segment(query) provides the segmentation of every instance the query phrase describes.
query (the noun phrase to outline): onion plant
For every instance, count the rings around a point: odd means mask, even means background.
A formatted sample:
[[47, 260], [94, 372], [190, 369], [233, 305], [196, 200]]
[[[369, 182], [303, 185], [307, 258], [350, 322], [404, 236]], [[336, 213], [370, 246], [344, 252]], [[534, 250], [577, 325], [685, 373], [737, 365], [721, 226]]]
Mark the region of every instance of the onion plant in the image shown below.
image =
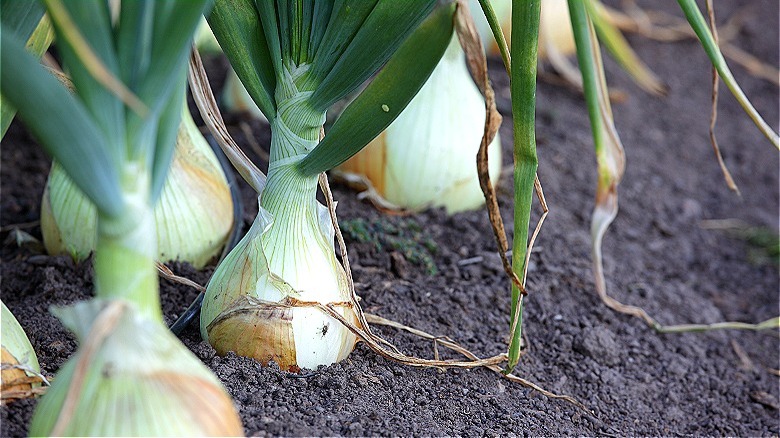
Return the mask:
[[[207, 21], [249, 95], [270, 122], [272, 134], [268, 177], [246, 162], [241, 173], [259, 194], [259, 213], [247, 235], [218, 267], [209, 283], [201, 312], [201, 335], [221, 354], [231, 351], [266, 362], [273, 360], [284, 369], [312, 368], [344, 359], [354, 347], [356, 337], [348, 328], [316, 308], [303, 306], [307, 301], [336, 306], [343, 319], [358, 324], [345, 272], [335, 255], [334, 232], [328, 210], [316, 200], [318, 174], [345, 161], [390, 124], [423, 85], [451, 40], [453, 3], [434, 8], [435, 0], [358, 0], [284, 1], [218, 0]], [[384, 65], [381, 70], [336, 121], [322, 141], [321, 135], [327, 109], [373, 76]]]
[[[94, 269], [95, 299], [56, 311], [65, 325], [74, 331], [82, 346], [63, 367], [35, 410], [30, 435], [240, 435], [243, 431], [231, 401], [215, 376], [166, 329], [161, 315], [155, 260], [157, 256], [153, 208], [162, 191], [178, 131], [185, 88], [187, 59], [194, 29], [208, 2], [204, 0], [177, 0], [153, 2], [121, 2], [116, 22], [112, 21], [107, 1], [44, 1], [55, 28], [61, 60], [75, 87], [73, 95], [24, 49], [24, 39], [11, 30], [14, 17], [3, 13], [0, 37], [0, 88], [26, 125], [98, 211]], [[43, 14], [40, 3], [26, 2], [30, 13]]]

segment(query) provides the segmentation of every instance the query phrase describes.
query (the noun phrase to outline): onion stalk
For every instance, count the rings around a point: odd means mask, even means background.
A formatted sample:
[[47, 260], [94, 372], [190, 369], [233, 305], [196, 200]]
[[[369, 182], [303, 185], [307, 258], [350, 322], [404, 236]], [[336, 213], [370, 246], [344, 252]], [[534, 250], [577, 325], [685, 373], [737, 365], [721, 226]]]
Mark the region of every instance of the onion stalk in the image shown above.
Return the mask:
[[[196, 126], [186, 106], [182, 106], [182, 120], [178, 133], [171, 167], [159, 201], [154, 210], [158, 248], [158, 260], [163, 262], [175, 260], [187, 261], [199, 270], [218, 255], [228, 238], [233, 222], [233, 209], [230, 191], [225, 175], [215, 154]], [[95, 249], [97, 236], [97, 210], [71, 180], [60, 165], [54, 162], [44, 192], [41, 208], [41, 226], [44, 244], [49, 254], [68, 254], [78, 261], [85, 259]]]
[[[484, 197], [479, 185], [475, 159], [483, 133], [485, 116], [484, 100], [467, 70], [464, 51], [454, 36], [447, 50], [425, 85], [396, 120], [364, 149], [337, 169], [347, 180], [368, 188], [366, 194], [380, 207], [417, 211], [429, 207], [445, 207], [449, 214], [478, 208], [484, 204]], [[497, 135], [488, 148], [490, 159], [489, 172], [492, 181], [497, 182], [501, 168], [501, 141]]]
[[[186, 86], [186, 61], [195, 28], [208, 3], [204, 0], [167, 0], [163, 2], [120, 2], [115, 23], [105, 3], [46, 0], [46, 6], [55, 28], [62, 63], [75, 85], [73, 94], [24, 50], [22, 40], [8, 29], [5, 16], [0, 34], [0, 91], [15, 106], [21, 119], [97, 210], [94, 273], [96, 299], [57, 313], [81, 342], [77, 353], [65, 364], [35, 410], [30, 430], [32, 435], [126, 435], [155, 436], [188, 435], [243, 435], [241, 424], [230, 399], [217, 378], [166, 329], [160, 307], [156, 259], [158, 255], [153, 207], [163, 190], [179, 127]], [[41, 5], [25, 2], [32, 9]]]

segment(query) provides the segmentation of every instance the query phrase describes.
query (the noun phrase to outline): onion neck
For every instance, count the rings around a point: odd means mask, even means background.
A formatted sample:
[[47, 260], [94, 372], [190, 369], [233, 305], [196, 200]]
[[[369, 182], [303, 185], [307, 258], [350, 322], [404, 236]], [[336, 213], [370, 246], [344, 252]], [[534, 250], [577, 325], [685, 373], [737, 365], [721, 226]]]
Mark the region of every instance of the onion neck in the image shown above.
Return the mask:
[[329, 260], [328, 248], [332, 246], [320, 227], [317, 194], [317, 176], [307, 176], [300, 172], [296, 165], [317, 145], [326, 114], [310, 108], [307, 100], [311, 92], [297, 90], [296, 79], [307, 70], [303, 67], [291, 72], [286, 70], [287, 76], [276, 92], [277, 114], [271, 125], [272, 135], [267, 183], [260, 200], [260, 206], [273, 216], [274, 221], [264, 238], [264, 249], [271, 271], [285, 279], [295, 288], [302, 287], [297, 282], [301, 270], [309, 264], [319, 265]]
[[157, 248], [153, 209], [149, 202], [151, 175], [138, 163], [130, 163], [123, 168], [122, 187], [125, 207], [120, 215], [112, 216], [98, 214], [98, 231], [94, 265], [96, 297], [114, 299], [123, 299], [133, 303], [141, 313], [150, 318], [163, 322], [159, 298], [159, 287], [155, 263]]

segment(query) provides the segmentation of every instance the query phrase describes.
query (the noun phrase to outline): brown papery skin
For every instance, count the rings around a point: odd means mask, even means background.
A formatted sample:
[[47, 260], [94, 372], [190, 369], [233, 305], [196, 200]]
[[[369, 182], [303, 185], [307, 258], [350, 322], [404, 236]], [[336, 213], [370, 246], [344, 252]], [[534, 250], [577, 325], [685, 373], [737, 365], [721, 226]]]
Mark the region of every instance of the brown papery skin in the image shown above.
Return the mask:
[[[12, 367], [20, 363], [6, 348], [2, 347], [1, 358], [2, 364], [2, 368], [0, 380], [2, 383], [3, 403], [32, 395], [33, 382], [22, 369]], [[19, 394], [19, 397], [12, 396], [8, 397], [12, 393]]]
[[281, 369], [298, 373], [300, 369], [297, 364], [295, 344], [292, 323], [293, 309], [289, 307], [282, 307], [271, 305], [255, 305], [251, 308], [243, 308], [235, 310], [229, 310], [223, 313], [208, 326], [209, 344], [214, 346], [220, 356], [232, 351], [241, 356], [254, 358], [265, 366], [272, 360], [278, 364]]

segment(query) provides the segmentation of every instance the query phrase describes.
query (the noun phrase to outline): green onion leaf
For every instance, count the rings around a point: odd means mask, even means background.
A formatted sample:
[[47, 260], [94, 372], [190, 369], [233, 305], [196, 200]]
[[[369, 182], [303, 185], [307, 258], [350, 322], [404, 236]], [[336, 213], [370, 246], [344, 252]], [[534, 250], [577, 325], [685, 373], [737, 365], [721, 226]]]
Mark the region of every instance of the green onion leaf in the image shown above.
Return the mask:
[[175, 149], [176, 141], [180, 128], [182, 106], [185, 105], [186, 93], [186, 72], [182, 71], [179, 81], [175, 86], [176, 94], [169, 99], [167, 104], [162, 110], [160, 114], [154, 151], [154, 156], [152, 164], [151, 189], [150, 202], [155, 205], [162, 191], [165, 184], [173, 155]]
[[599, 38], [603, 42], [605, 47], [613, 57], [627, 73], [631, 75], [639, 86], [648, 92], [657, 95], [664, 95], [667, 91], [666, 87], [632, 49], [628, 42], [618, 28], [605, 16], [604, 7], [596, 0], [584, 2], [589, 17], [592, 21]]
[[[119, 146], [125, 142], [124, 104], [115, 92], [105, 87], [103, 82], [93, 74], [94, 70], [86, 66], [91, 61], [84, 58], [84, 50], [88, 49], [97, 57], [109, 74], [116, 78], [119, 66], [114, 47], [114, 41], [111, 22], [111, 15], [106, 2], [93, 2], [89, 1], [67, 2], [60, 0], [46, 0], [55, 30], [58, 50], [64, 67], [73, 83], [82, 102], [106, 140], [114, 154], [114, 162], [117, 167], [122, 159]], [[89, 44], [86, 48], [81, 44]]]
[[[314, 60], [315, 77], [319, 79], [322, 73], [328, 71], [310, 99], [311, 104], [316, 110], [324, 111], [334, 103], [353, 91], [375, 73], [396, 50], [407, 37], [429, 14], [435, 4], [435, 0], [394, 0], [378, 2], [342, 53], [336, 49], [342, 48], [323, 42], [317, 54], [324, 53], [328, 65], [332, 60], [331, 56], [338, 59], [331, 69], [323, 70], [319, 68], [320, 59]], [[422, 52], [427, 44], [424, 39], [417, 44]], [[364, 1], [349, 2], [349, 7], [355, 8]], [[332, 20], [329, 29], [335, 26]]]
[[425, 83], [449, 44], [453, 30], [453, 16], [456, 5], [448, 4], [436, 9], [401, 46], [372, 82], [344, 111], [332, 127], [325, 138], [300, 164], [301, 170], [308, 175], [314, 175], [337, 166], [359, 151], [391, 123], [402, 111]]
[[214, 34], [236, 73], [254, 101], [266, 117], [271, 120], [275, 117], [276, 109], [274, 98], [276, 79], [271, 53], [254, 4], [251, 0], [219, 0], [215, 5], [207, 19]]
[[138, 86], [151, 63], [150, 48], [153, 35], [153, 17], [154, 11], [152, 2], [121, 2], [116, 44], [117, 48], [120, 76], [124, 83], [132, 90], [137, 90]]
[[[4, 29], [10, 29], [18, 36], [28, 35], [26, 47], [29, 52], [39, 57], [45, 53], [52, 41], [54, 35], [50, 20], [43, 15], [30, 33], [29, 25], [20, 23], [27, 20], [24, 16], [15, 15], [12, 10], [10, 14], [5, 13], [6, 1], [4, 1], [0, 4], [0, 8], [3, 12], [0, 16]], [[4, 136], [16, 113], [16, 109], [6, 100], [6, 102], [0, 94], [0, 139]], [[27, 5], [27, 9], [32, 9], [39, 3], [33, 2], [14, 2], [7, 7], [19, 9], [17, 5]], [[32, 15], [37, 17], [37, 13]]]
[[[123, 64], [124, 76], [132, 78], [131, 89], [150, 110], [152, 114], [141, 114], [129, 110], [126, 115], [128, 157], [148, 162], [151, 169], [165, 169], [169, 163], [175, 135], [162, 135], [168, 143], [158, 146], [156, 127], [148, 122], [162, 117], [172, 125], [165, 129], [175, 129], [178, 125], [180, 112], [165, 107], [181, 104], [170, 102], [172, 90], [176, 89], [185, 74], [192, 32], [200, 21], [206, 1], [194, 2], [183, 0], [171, 0], [163, 2], [154, 2], [151, 8], [130, 3], [122, 11], [123, 17], [126, 10], [132, 12], [120, 22], [117, 53], [119, 58], [136, 64]], [[153, 173], [154, 190], [152, 199], [156, 198], [157, 191], [162, 187], [163, 176]], [[123, 33], [122, 25], [136, 29], [136, 35], [139, 41], [132, 41], [132, 37]], [[169, 111], [170, 118], [163, 117], [161, 111]], [[160, 152], [156, 147], [164, 147]]]
[[0, 12], [1, 10], [0, 19], [4, 30], [12, 32], [20, 39], [25, 40], [29, 39], [45, 12], [43, 5], [36, 1], [0, 0]]
[[[512, 106], [514, 137], [514, 200], [514, 230], [512, 250], [512, 269], [521, 279], [525, 268], [531, 208], [538, 160], [536, 152], [535, 126], [537, 54], [541, 0], [524, 2], [515, 2], [512, 11], [511, 58], [511, 78], [510, 87]], [[523, 309], [523, 293], [513, 281], [512, 288], [511, 315], [514, 332], [510, 334], [512, 342], [509, 347], [507, 370], [511, 371], [519, 362]]]
[[[0, 34], [0, 63], [3, 67], [0, 71], [0, 89], [4, 97], [17, 108], [19, 115], [49, 153], [65, 168], [76, 184], [96, 205], [101, 212], [111, 216], [122, 212], [122, 205], [118, 171], [109, 153], [104, 136], [82, 104], [55, 78], [44, 69], [33, 56], [26, 51], [22, 42], [4, 29]], [[52, 120], [62, 120], [68, 123], [53, 123]]]
[[322, 15], [318, 17], [318, 24], [324, 34], [319, 45], [319, 50], [315, 53], [312, 71], [312, 76], [320, 81], [324, 80], [339, 60], [367, 18], [377, 5], [378, 0], [355, 1], [342, 0], [335, 3], [328, 15]]

